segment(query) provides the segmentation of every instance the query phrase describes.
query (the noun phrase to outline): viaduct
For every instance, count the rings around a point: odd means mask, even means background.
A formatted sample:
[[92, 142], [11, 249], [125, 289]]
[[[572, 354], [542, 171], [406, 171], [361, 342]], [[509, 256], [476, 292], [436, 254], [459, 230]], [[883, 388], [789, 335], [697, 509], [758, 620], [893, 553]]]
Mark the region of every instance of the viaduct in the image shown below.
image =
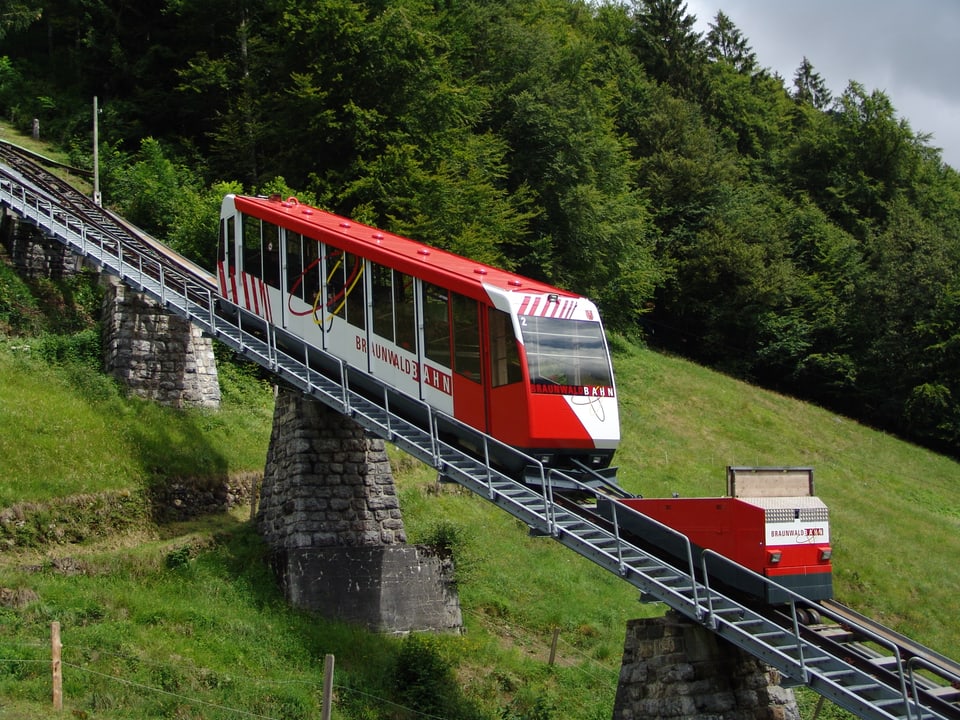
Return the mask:
[[[355, 422], [296, 390], [278, 387], [272, 430], [255, 517], [256, 527], [269, 545], [285, 598], [294, 606], [364, 626], [374, 632], [457, 631], [463, 626], [459, 602], [452, 580], [453, 563], [428, 547], [408, 545], [394, 481], [383, 440], [371, 437]], [[612, 720], [667, 718], [699, 720], [791, 720], [800, 718], [792, 690], [781, 687], [779, 672], [678, 614], [668, 612], [664, 617], [629, 622]], [[219, 407], [220, 395], [212, 342], [191, 325], [105, 275], [102, 330], [104, 371], [115, 377], [131, 393], [176, 407]], [[57, 278], [77, 271], [79, 260], [63, 245], [6, 210], [0, 218], [0, 238], [12, 263], [22, 275]], [[178, 504], [191, 505], [189, 495]]]

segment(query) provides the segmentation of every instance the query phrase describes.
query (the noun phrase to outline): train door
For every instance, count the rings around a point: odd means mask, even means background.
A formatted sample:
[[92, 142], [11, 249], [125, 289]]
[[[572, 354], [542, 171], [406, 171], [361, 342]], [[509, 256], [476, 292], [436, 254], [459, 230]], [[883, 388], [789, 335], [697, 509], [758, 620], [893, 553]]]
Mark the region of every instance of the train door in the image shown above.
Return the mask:
[[523, 381], [520, 353], [511, 314], [488, 306], [485, 331], [487, 337], [489, 390], [487, 394], [487, 409], [490, 434], [511, 444], [525, 445], [529, 436], [527, 395]]
[[319, 241], [291, 230], [287, 228], [284, 232], [284, 251], [282, 268], [285, 297], [283, 315], [284, 326], [317, 347], [325, 347], [320, 333], [324, 308], [319, 301], [321, 282], [321, 275]]
[[236, 265], [236, 218], [234, 214], [221, 216], [218, 258], [218, 276], [221, 295], [232, 302], [237, 303]]
[[450, 304], [450, 293], [447, 289], [422, 281], [419, 295], [420, 301], [421, 322], [420, 343], [421, 352], [418, 378], [420, 383], [420, 398], [432, 406], [449, 414], [454, 415], [452, 364], [452, 342]]
[[323, 284], [319, 290], [323, 301], [317, 304], [315, 315], [323, 327], [324, 347], [335, 355], [345, 360], [354, 367], [369, 371], [368, 349], [369, 345], [367, 314], [367, 283], [365, 279], [366, 264], [363, 258], [330, 245], [324, 244], [320, 247]]
[[259, 219], [246, 215], [241, 215], [240, 224], [238, 256], [242, 263], [240, 276], [244, 307], [260, 316], [262, 300], [258, 279], [262, 277], [261, 229]]
[[453, 336], [453, 373], [454, 415], [460, 420], [487, 433], [487, 404], [484, 391], [484, 375], [485, 355], [482, 340], [482, 330], [486, 323], [486, 318], [480, 313], [481, 305], [475, 300], [456, 293], [451, 293], [450, 305]]

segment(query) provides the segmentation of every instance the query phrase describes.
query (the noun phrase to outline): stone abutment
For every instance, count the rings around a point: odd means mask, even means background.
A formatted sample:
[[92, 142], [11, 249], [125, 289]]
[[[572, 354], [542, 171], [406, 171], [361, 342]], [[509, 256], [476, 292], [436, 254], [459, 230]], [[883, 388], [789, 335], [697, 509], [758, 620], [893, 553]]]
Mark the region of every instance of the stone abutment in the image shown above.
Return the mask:
[[391, 467], [383, 440], [370, 437], [351, 419], [300, 392], [281, 387], [277, 394], [274, 421], [257, 516], [258, 529], [273, 550], [275, 568], [289, 603], [380, 632], [395, 633], [417, 630], [458, 631], [462, 623], [458, 597], [454, 587], [452, 562], [428, 547], [408, 545]]
[[118, 380], [133, 394], [173, 407], [196, 407], [219, 408], [221, 399], [217, 368], [211, 339], [204, 336], [197, 327], [185, 319], [168, 312], [150, 298], [132, 290], [112, 276], [104, 276], [105, 293], [102, 308], [102, 334], [104, 370]]
[[662, 617], [629, 621], [627, 628], [622, 665], [612, 720], [645, 720], [652, 718], [665, 720], [801, 720], [793, 691], [781, 686], [779, 672], [706, 629], [671, 611]]

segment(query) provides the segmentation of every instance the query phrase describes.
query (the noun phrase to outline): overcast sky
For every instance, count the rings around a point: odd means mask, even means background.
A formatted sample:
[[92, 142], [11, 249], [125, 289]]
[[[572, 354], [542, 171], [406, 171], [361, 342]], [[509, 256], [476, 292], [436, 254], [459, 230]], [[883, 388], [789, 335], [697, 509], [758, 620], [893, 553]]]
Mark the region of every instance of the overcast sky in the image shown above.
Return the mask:
[[780, 74], [789, 86], [805, 55], [837, 98], [852, 79], [862, 84], [868, 92], [879, 89], [888, 95], [899, 117], [907, 120], [914, 133], [931, 133], [930, 145], [941, 148], [944, 161], [960, 171], [960, 0], [744, 0], [687, 0], [687, 11], [697, 17], [697, 30], [706, 33], [718, 10], [722, 10], [748, 39], [760, 65]]

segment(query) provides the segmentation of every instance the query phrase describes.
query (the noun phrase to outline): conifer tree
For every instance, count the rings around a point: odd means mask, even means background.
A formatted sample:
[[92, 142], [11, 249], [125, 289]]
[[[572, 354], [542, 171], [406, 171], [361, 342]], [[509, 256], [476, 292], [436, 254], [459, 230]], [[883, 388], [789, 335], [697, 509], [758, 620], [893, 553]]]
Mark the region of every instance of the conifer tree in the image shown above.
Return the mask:
[[826, 109], [831, 104], [832, 96], [824, 80], [805, 55], [794, 77], [794, 88], [793, 97], [799, 103], [805, 102], [820, 110]]
[[707, 57], [714, 62], [726, 61], [739, 72], [750, 74], [754, 73], [758, 67], [756, 55], [740, 30], [724, 12], [718, 11], [714, 21], [709, 25], [710, 29], [707, 34]]
[[670, 86], [684, 97], [695, 97], [702, 83], [703, 71], [706, 59], [706, 51], [702, 35], [694, 29], [696, 16], [687, 12], [687, 4], [682, 0], [634, 0], [633, 11], [634, 31], [633, 40], [634, 50], [646, 70], [653, 78]]

